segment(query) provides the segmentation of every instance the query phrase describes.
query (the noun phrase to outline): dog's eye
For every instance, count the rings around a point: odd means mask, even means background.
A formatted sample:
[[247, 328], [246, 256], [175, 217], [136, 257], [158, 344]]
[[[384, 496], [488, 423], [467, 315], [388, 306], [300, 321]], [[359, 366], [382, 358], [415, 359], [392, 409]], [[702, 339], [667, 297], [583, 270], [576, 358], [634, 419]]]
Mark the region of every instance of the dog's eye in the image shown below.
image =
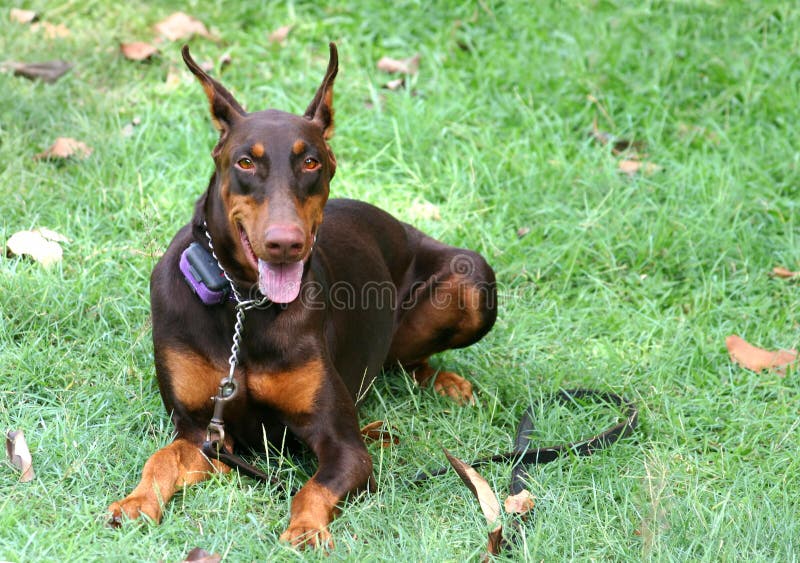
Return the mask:
[[251, 159], [246, 157], [242, 157], [236, 163], [238, 167], [244, 170], [249, 170], [254, 169], [255, 165]]
[[303, 163], [303, 168], [307, 171], [312, 171], [317, 169], [320, 167], [320, 163], [315, 158], [307, 157]]

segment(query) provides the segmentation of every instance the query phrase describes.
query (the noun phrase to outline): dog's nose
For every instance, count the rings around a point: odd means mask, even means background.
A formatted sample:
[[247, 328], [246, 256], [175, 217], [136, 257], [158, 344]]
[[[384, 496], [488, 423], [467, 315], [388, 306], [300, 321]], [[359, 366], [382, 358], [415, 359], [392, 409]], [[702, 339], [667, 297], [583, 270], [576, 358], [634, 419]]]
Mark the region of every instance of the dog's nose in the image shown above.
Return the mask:
[[273, 225], [266, 230], [265, 239], [266, 249], [270, 259], [275, 261], [292, 260], [298, 258], [304, 247], [305, 238], [303, 232], [298, 226], [292, 225]]

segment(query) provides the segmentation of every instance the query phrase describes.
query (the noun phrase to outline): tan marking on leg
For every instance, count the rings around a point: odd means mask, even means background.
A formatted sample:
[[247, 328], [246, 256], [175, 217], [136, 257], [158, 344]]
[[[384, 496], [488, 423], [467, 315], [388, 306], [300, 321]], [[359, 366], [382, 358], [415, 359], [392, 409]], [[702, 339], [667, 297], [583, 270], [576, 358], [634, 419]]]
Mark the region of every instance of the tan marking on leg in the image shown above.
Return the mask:
[[433, 379], [433, 387], [436, 392], [443, 396], [448, 397], [458, 404], [462, 405], [471, 404], [475, 404], [472, 384], [467, 380], [454, 372], [446, 371], [439, 371], [438, 373], [424, 361], [423, 365], [413, 370], [412, 376], [417, 383], [422, 387], [427, 387]]
[[298, 492], [294, 497], [291, 504], [290, 522], [287, 528], [280, 536], [280, 541], [288, 542], [297, 547], [333, 547], [333, 542], [326, 526], [331, 522], [337, 511], [336, 506], [340, 498], [330, 490], [312, 478]]
[[293, 143], [292, 148], [292, 153], [296, 155], [302, 154], [306, 149], [306, 143], [302, 140], [298, 139]]
[[253, 398], [259, 401], [270, 404], [288, 414], [300, 414], [312, 412], [325, 372], [324, 363], [319, 359], [314, 359], [303, 365], [282, 372], [248, 373], [247, 386]]
[[251, 147], [251, 153], [254, 157], [259, 158], [260, 158], [264, 155], [265, 151], [264, 145], [262, 143], [258, 142]]
[[143, 514], [159, 523], [162, 516], [162, 508], [180, 488], [206, 480], [214, 470], [227, 473], [230, 469], [227, 465], [215, 460], [209, 462], [196, 445], [185, 439], [179, 438], [169, 445], [159, 450], [150, 457], [144, 467], [140, 483], [125, 499], [111, 504], [109, 508], [111, 525], [117, 526], [121, 524], [124, 516], [134, 520]]
[[176, 401], [192, 412], [211, 406], [211, 397], [215, 395], [220, 380], [224, 375], [225, 369], [223, 364], [215, 365], [203, 357], [193, 352], [167, 348], [163, 353], [165, 364], [169, 374], [169, 379]]

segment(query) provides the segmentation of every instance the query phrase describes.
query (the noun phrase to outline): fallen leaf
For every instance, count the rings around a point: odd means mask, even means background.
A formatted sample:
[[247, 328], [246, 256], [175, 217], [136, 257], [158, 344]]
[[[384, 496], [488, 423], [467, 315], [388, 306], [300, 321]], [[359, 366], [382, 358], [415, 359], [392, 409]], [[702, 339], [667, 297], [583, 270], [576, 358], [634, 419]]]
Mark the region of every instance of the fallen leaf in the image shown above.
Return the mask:
[[700, 126], [683, 123], [678, 123], [678, 134], [682, 137], [688, 138], [690, 142], [699, 136], [715, 145], [719, 145], [720, 140], [718, 135], [714, 132]]
[[27, 255], [47, 267], [62, 260], [63, 252], [60, 242], [65, 242], [69, 240], [57, 233], [48, 229], [36, 229], [29, 231], [21, 231], [13, 234], [6, 242], [7, 255], [14, 256]]
[[502, 523], [500, 517], [501, 511], [499, 501], [486, 480], [473, 468], [461, 460], [451, 455], [447, 450], [443, 448], [446, 457], [458, 475], [478, 500], [483, 514], [489, 525], [493, 527], [488, 536], [488, 543], [487, 552], [491, 555], [496, 555], [500, 553], [502, 546]]
[[394, 426], [389, 426], [384, 430], [385, 422], [378, 420], [368, 424], [361, 428], [361, 433], [366, 442], [380, 442], [382, 447], [388, 447], [394, 445], [398, 445], [400, 441], [398, 436], [399, 432]]
[[141, 117], [135, 117], [128, 123], [122, 128], [121, 133], [123, 137], [128, 137], [134, 134], [135, 127], [141, 124]]
[[635, 160], [629, 160], [625, 159], [619, 161], [618, 166], [619, 171], [632, 177], [638, 173], [645, 175], [651, 175], [663, 169], [662, 167], [654, 163]]
[[764, 370], [774, 371], [785, 376], [786, 369], [795, 364], [797, 360], [797, 350], [788, 350], [768, 351], [757, 347], [750, 344], [737, 335], [731, 335], [726, 338], [726, 344], [731, 360], [747, 369], [757, 372]]
[[70, 63], [65, 61], [58, 60], [56, 61], [48, 61], [40, 63], [16, 63], [12, 62], [8, 64], [13, 70], [15, 75], [24, 77], [33, 80], [41, 80], [48, 83], [54, 83], [65, 74], [74, 66]]
[[383, 57], [378, 61], [377, 66], [378, 70], [389, 73], [400, 73], [412, 75], [418, 73], [419, 63], [421, 58], [420, 54], [416, 54], [412, 57], [404, 59], [395, 59], [388, 57]]
[[34, 11], [30, 10], [20, 9], [16, 8], [12, 8], [9, 13], [10, 20], [17, 23], [24, 24], [32, 23], [38, 19], [38, 13]]
[[645, 143], [640, 141], [632, 141], [622, 138], [617, 138], [613, 135], [599, 129], [597, 119], [595, 117], [590, 135], [602, 145], [612, 144], [612, 153], [619, 156], [621, 153], [630, 151], [634, 155], [637, 160], [643, 156], [639, 153], [642, 153], [646, 147]]
[[209, 39], [216, 40], [203, 23], [195, 18], [181, 11], [172, 14], [163, 20], [154, 25], [155, 31], [170, 41], [175, 41], [189, 38], [195, 35], [199, 35]]
[[46, 150], [34, 156], [34, 160], [47, 159], [66, 159], [74, 156], [81, 159], [86, 158], [94, 151], [84, 143], [75, 139], [66, 137], [59, 137], [54, 141], [53, 145]]
[[12, 466], [21, 471], [20, 482], [29, 482], [35, 478], [31, 455], [22, 430], [7, 431], [6, 442], [6, 446], [7, 456]]
[[133, 42], [129, 43], [120, 43], [120, 51], [126, 59], [134, 61], [143, 61], [149, 59], [159, 51], [157, 47], [145, 42]]
[[283, 43], [286, 39], [288, 35], [293, 28], [293, 25], [286, 25], [278, 28], [269, 34], [268, 39], [269, 43], [278, 44]]
[[791, 271], [786, 268], [779, 266], [773, 267], [772, 273], [774, 276], [785, 279], [789, 279], [797, 277], [800, 277], [800, 272], [795, 271]]
[[51, 39], [63, 38], [68, 37], [71, 33], [69, 29], [63, 24], [54, 24], [45, 21], [43, 22], [36, 23], [31, 26], [31, 30], [35, 32], [39, 31], [40, 29], [44, 30], [44, 34], [46, 38]]
[[397, 79], [391, 80], [384, 84], [382, 88], [394, 91], [399, 90], [405, 86], [405, 78], [399, 78]]
[[201, 548], [195, 547], [189, 551], [182, 563], [190, 562], [199, 563], [217, 563], [221, 560], [221, 556], [216, 553], [212, 554]]
[[174, 89], [178, 87], [182, 82], [183, 73], [175, 67], [171, 66], [168, 70], [167, 75], [165, 80], [165, 84], [168, 89]]
[[44, 227], [40, 227], [33, 230], [33, 232], [39, 233], [45, 238], [51, 241], [62, 243], [67, 243], [71, 242], [69, 238], [53, 230]]
[[517, 237], [521, 239], [522, 238], [528, 234], [529, 234], [531, 229], [528, 227], [521, 227], [517, 229], [516, 233]]
[[509, 495], [504, 502], [504, 506], [505, 512], [512, 514], [517, 514], [523, 517], [535, 507], [534, 497], [528, 490], [524, 489], [515, 495]]
[[441, 220], [441, 215], [439, 207], [432, 203], [425, 201], [414, 201], [409, 209], [409, 213], [414, 219], [435, 220]]

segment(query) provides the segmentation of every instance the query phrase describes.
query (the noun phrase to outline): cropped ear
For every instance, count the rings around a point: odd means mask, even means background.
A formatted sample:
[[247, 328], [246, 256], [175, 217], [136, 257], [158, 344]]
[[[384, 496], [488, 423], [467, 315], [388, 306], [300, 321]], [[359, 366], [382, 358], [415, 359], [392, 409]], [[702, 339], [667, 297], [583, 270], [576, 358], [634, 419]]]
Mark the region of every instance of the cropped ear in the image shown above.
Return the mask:
[[333, 135], [334, 124], [333, 119], [334, 112], [333, 107], [333, 89], [334, 81], [338, 71], [338, 52], [335, 44], [332, 41], [329, 45], [330, 53], [328, 67], [324, 78], [314, 98], [305, 111], [304, 117], [319, 125], [323, 132], [325, 139], [330, 139]]
[[220, 142], [214, 152], [216, 153], [219, 147], [224, 140], [233, 124], [240, 118], [246, 115], [245, 111], [228, 90], [202, 70], [190, 55], [188, 44], [182, 48], [182, 57], [189, 70], [195, 75], [201, 84], [209, 101], [213, 125], [220, 131]]

